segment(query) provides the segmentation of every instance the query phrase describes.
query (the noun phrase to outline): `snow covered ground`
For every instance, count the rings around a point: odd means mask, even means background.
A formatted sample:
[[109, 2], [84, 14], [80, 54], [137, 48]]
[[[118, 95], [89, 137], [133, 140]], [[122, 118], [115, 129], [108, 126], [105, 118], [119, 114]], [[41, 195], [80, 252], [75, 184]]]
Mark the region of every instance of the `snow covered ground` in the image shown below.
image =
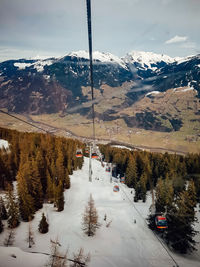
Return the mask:
[[[85, 158], [82, 170], [75, 171], [71, 178], [71, 188], [65, 192], [65, 208], [63, 212], [57, 213], [51, 204], [44, 204], [44, 208], [37, 212], [32, 223], [32, 227], [35, 238], [35, 244], [32, 248], [28, 248], [28, 244], [25, 240], [27, 235], [28, 227], [28, 223], [21, 223], [16, 230], [15, 242], [12, 247], [3, 247], [3, 242], [7, 233], [6, 226], [3, 233], [0, 234], [0, 267], [37, 267], [44, 266], [48, 259], [48, 256], [41, 254], [33, 254], [29, 252], [35, 252], [50, 253], [50, 239], [54, 240], [58, 238], [61, 245], [60, 250], [64, 252], [69, 249], [69, 257], [81, 247], [84, 248], [84, 253], [91, 253], [91, 261], [88, 266], [93, 267], [146, 267], [150, 266], [161, 267], [171, 267], [175, 265], [173, 261], [156, 237], [148, 227], [145, 220], [151, 202], [150, 195], [147, 199], [147, 203], [132, 203], [133, 196], [130, 189], [119, 183], [120, 189], [119, 193], [113, 192], [113, 186], [117, 184], [117, 179], [110, 184], [110, 173], [107, 173], [99, 161], [92, 159], [93, 179], [92, 183], [88, 181], [88, 173], [89, 159]], [[101, 226], [97, 231], [95, 237], [89, 237], [84, 234], [81, 228], [82, 215], [87, 204], [90, 194], [92, 194], [98, 213]], [[190, 256], [183, 256], [169, 252], [172, 254], [179, 266], [189, 267], [195, 267], [200, 266], [200, 246], [197, 252]], [[48, 234], [40, 234], [38, 231], [38, 225], [43, 211], [46, 215], [50, 225]], [[105, 225], [110, 221], [112, 221], [109, 227]], [[104, 218], [105, 213], [108, 218], [105, 222]], [[200, 241], [199, 234], [196, 238]], [[13, 255], [17, 256], [14, 259]]]

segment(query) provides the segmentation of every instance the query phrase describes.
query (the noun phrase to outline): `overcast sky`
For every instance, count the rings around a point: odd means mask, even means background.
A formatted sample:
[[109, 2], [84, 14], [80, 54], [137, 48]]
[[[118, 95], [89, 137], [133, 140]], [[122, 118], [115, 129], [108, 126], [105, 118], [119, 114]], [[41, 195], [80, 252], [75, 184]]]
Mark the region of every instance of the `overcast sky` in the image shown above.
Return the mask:
[[[92, 14], [93, 49], [103, 52], [109, 52], [118, 56], [123, 56], [127, 53], [133, 50], [148, 51], [165, 54], [172, 56], [186, 56], [200, 53], [200, 0], [91, 0]], [[13, 58], [32, 57], [63, 56], [71, 51], [84, 50], [88, 50], [86, 10], [85, 0], [0, 0], [0, 61]]]

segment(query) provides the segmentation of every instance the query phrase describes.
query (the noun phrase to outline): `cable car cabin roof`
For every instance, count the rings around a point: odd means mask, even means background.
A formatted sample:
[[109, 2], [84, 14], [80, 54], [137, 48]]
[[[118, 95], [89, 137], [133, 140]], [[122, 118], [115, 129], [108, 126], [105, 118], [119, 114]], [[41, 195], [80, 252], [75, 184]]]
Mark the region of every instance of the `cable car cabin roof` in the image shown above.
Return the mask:
[[156, 216], [155, 220], [156, 226], [158, 229], [166, 229], [168, 227], [166, 217], [162, 216]]
[[76, 157], [83, 157], [82, 150], [80, 149], [76, 151]]
[[91, 157], [94, 158], [98, 158], [98, 157], [97, 153], [92, 153]]
[[157, 218], [156, 216], [157, 220], [166, 220], [166, 217], [162, 216], [157, 216]]
[[81, 154], [76, 154], [77, 159], [78, 158], [83, 157], [83, 155]]

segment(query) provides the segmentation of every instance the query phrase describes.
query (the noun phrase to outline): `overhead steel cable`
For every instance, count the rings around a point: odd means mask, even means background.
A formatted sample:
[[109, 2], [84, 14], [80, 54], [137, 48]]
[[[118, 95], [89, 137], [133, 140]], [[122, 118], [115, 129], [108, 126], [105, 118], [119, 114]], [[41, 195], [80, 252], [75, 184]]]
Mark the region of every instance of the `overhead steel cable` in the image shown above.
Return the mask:
[[22, 119], [11, 114], [0, 109], [0, 112], [16, 119], [20, 121], [33, 127], [43, 131], [49, 134], [53, 134], [47, 130], [44, 129], [28, 122]]
[[92, 104], [92, 112], [93, 130], [93, 139], [95, 142], [95, 120], [94, 103], [94, 89], [93, 72], [93, 66], [92, 49], [92, 34], [91, 17], [91, 2], [90, 0], [86, 0], [87, 12], [87, 18], [88, 30], [88, 34], [89, 52], [90, 70], [90, 80], [91, 86]]

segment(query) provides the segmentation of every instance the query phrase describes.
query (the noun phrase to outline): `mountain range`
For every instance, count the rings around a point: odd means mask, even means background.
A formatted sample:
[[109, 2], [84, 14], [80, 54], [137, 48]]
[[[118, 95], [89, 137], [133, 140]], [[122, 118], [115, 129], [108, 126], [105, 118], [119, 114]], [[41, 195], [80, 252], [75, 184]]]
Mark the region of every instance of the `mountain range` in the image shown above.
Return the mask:
[[[131, 114], [126, 112], [131, 107], [144, 99], [151, 98], [151, 105], [155, 98], [163, 97], [168, 90], [173, 89], [183, 88], [182, 93], [189, 90], [193, 91], [193, 101], [199, 103], [200, 93], [200, 55], [191, 56], [183, 58], [178, 57], [172, 58], [166, 55], [161, 55], [150, 52], [134, 51], [121, 58], [109, 53], [103, 53], [96, 51], [93, 54], [95, 99], [97, 104], [96, 117], [103, 120], [111, 121], [122, 117], [129, 127], [143, 127], [141, 128], [163, 131], [179, 130], [182, 124], [180, 118], [173, 114], [163, 114], [162, 120], [158, 118], [159, 110], [153, 110], [145, 106], [145, 110], [135, 111]], [[0, 108], [5, 108], [10, 112], [31, 114], [33, 115], [58, 113], [62, 115], [69, 114], [78, 113], [89, 118], [91, 117], [90, 104], [91, 96], [89, 74], [89, 54], [85, 51], [78, 51], [70, 53], [63, 57], [57, 58], [50, 58], [42, 60], [36, 59], [30, 59], [8, 60], [0, 63]], [[166, 126], [161, 121], [166, 118], [171, 126]], [[106, 100], [113, 100], [110, 104], [106, 107]], [[196, 113], [198, 113], [198, 107], [196, 107]]]

